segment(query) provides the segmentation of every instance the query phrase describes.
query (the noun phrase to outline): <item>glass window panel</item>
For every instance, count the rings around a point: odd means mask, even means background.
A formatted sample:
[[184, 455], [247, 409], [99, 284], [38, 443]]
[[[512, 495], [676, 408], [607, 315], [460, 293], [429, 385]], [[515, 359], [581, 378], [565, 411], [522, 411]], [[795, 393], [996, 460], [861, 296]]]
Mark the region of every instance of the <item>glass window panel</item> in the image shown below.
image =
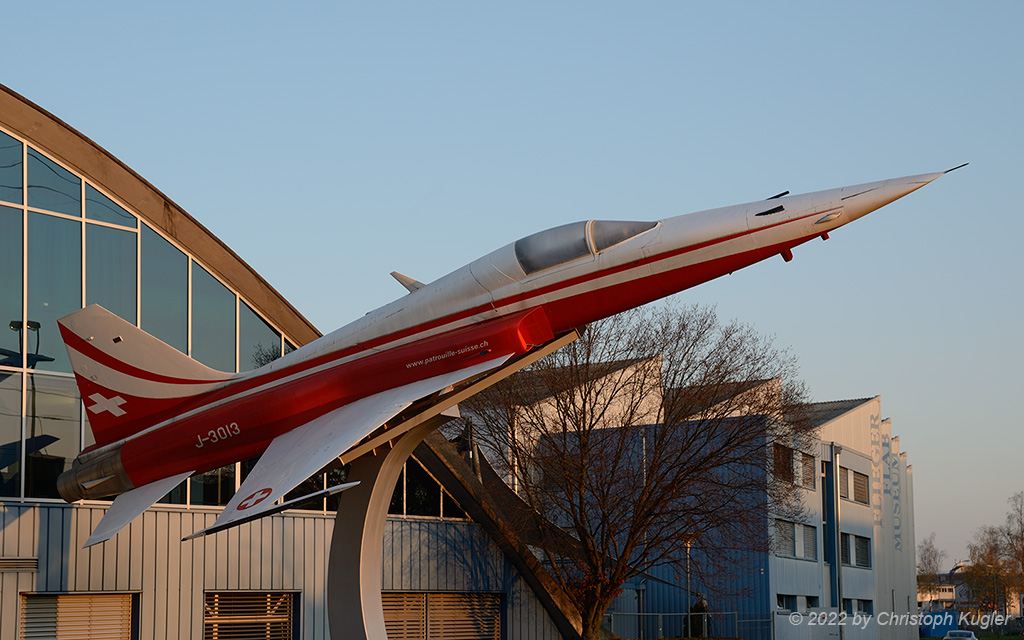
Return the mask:
[[44, 370], [72, 371], [55, 320], [81, 308], [81, 222], [74, 221], [37, 213], [30, 213], [28, 221], [28, 317], [26, 357], [28, 367]]
[[61, 472], [71, 468], [72, 462], [81, 450], [80, 435], [80, 410], [81, 404], [74, 379], [34, 374], [28, 374], [26, 393], [26, 497], [59, 498], [55, 481]]
[[23, 262], [22, 245], [22, 210], [0, 206], [0, 324], [0, 366], [22, 366], [20, 332], [18, 328], [22, 320], [22, 266]]
[[596, 251], [602, 251], [655, 227], [657, 223], [653, 222], [599, 221], [592, 224], [592, 235]]
[[0, 200], [22, 204], [22, 186], [23, 180], [22, 159], [23, 150], [21, 142], [0, 131]]
[[217, 370], [235, 372], [235, 295], [198, 264], [193, 263], [192, 276], [192, 326], [191, 357]]
[[86, 228], [86, 304], [98, 304], [133, 324], [137, 324], [136, 317], [136, 293], [137, 235], [132, 232], [89, 224]]
[[[352, 465], [348, 464], [327, 471], [326, 476], [326, 488], [334, 487], [346, 482]], [[343, 492], [327, 496], [326, 505], [327, 512], [337, 512]]]
[[167, 494], [156, 502], [163, 504], [187, 504], [187, 484], [190, 480], [185, 480], [178, 485]]
[[284, 354], [286, 354], [291, 353], [291, 352], [296, 350], [296, 346], [295, 348], [286, 338], [284, 341]]
[[[324, 489], [324, 473], [317, 473], [312, 476], [301, 483], [295, 488], [286, 494], [284, 500], [287, 501], [306, 496], [313, 493]], [[322, 511], [324, 508], [324, 502], [323, 497], [317, 500], [312, 500], [296, 507], [301, 509]]]
[[138, 226], [137, 218], [109, 198], [87, 183], [86, 188], [86, 202], [85, 213], [87, 218], [134, 228]]
[[239, 309], [239, 371], [247, 371], [265, 365], [281, 356], [281, 335], [276, 331], [259, 316], [244, 302], [240, 300]]
[[447, 518], [468, 519], [468, 517], [455, 500], [446, 492], [442, 492], [442, 517]]
[[391, 501], [389, 505], [388, 514], [393, 515], [404, 515], [405, 477], [405, 471], [403, 467], [396, 484]]
[[32, 148], [28, 149], [28, 205], [34, 207], [75, 216], [81, 216], [81, 179]]
[[82, 446], [83, 450], [95, 444], [96, 443], [89, 419], [89, 412], [84, 410], [83, 415], [84, 423], [83, 438], [83, 442]]
[[21, 459], [22, 444], [21, 437], [21, 385], [22, 373], [0, 372], [0, 497], [20, 497]]
[[188, 257], [159, 234], [143, 224], [141, 243], [141, 328], [149, 333], [183, 352], [187, 353], [188, 304]]
[[233, 464], [218, 469], [194, 476], [189, 479], [191, 483], [191, 505], [226, 505], [235, 492], [235, 465]]
[[240, 463], [240, 482], [244, 482], [247, 478], [249, 474], [259, 461], [259, 457], [242, 460]]
[[441, 487], [415, 459], [410, 458], [406, 465], [406, 515], [439, 517], [441, 513]]
[[515, 242], [514, 251], [524, 271], [529, 274], [588, 255], [590, 251], [586, 236], [586, 221], [564, 225], [533, 234]]

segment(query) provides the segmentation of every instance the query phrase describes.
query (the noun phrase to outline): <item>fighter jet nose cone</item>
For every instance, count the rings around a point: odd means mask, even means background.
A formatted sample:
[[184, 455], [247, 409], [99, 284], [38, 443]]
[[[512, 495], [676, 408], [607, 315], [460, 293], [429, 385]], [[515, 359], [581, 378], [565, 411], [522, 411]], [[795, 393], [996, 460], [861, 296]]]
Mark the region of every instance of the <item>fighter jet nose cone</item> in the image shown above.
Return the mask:
[[911, 193], [953, 170], [915, 175], [892, 179], [850, 187], [843, 189], [842, 201], [851, 220], [865, 215]]

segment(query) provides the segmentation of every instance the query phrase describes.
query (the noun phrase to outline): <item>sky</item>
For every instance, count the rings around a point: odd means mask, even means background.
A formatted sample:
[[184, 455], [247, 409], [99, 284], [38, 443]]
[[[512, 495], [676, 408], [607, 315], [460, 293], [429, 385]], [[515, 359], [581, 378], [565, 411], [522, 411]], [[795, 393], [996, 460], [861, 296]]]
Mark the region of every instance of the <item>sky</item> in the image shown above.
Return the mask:
[[332, 2], [20, 3], [6, 7], [0, 82], [59, 117], [141, 174], [223, 240], [322, 331], [330, 331], [406, 293], [387, 273], [395, 269], [426, 283], [523, 235], [582, 218], [648, 220], [770, 197], [785, 190], [798, 193], [972, 164], [820, 241], [796, 248], [793, 262], [774, 259], [677, 295], [683, 301], [716, 306], [720, 317], [747, 322], [796, 354], [815, 401], [879, 396], [913, 468], [917, 539], [933, 533], [948, 562], [967, 558], [966, 545], [978, 526], [1002, 524], [1011, 494], [1024, 490], [1024, 436], [1018, 398], [1024, 347], [1021, 330], [1024, 216], [1016, 193], [1023, 164], [1024, 2], [877, 1], [853, 2]]

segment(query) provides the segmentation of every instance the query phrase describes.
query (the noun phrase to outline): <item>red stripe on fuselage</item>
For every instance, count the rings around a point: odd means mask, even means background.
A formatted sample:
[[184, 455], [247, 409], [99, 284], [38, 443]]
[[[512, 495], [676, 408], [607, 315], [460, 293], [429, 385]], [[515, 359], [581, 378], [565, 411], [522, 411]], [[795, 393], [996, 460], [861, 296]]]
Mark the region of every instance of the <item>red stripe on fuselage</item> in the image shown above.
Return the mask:
[[[508, 354], [520, 354], [554, 338], [542, 309], [533, 309], [447, 333], [289, 380], [251, 396], [237, 395], [216, 406], [202, 408], [210, 404], [205, 394], [194, 414], [186, 404], [175, 408], [175, 413], [184, 417], [123, 443], [121, 459], [128, 477], [138, 486], [191, 469], [201, 472], [261, 454], [274, 438], [334, 409], [379, 392], [465, 368]], [[361, 425], [373, 430], [379, 425]]]
[[[88, 341], [58, 323], [64, 341], [67, 346], [74, 349], [83, 355], [99, 363], [120, 373], [147, 381], [167, 384], [190, 385], [207, 385], [217, 383], [224, 379], [209, 379], [205, 380], [185, 379], [166, 376], [145, 370], [126, 363], [107, 353]], [[182, 395], [186, 395], [191, 392], [185, 390]]]

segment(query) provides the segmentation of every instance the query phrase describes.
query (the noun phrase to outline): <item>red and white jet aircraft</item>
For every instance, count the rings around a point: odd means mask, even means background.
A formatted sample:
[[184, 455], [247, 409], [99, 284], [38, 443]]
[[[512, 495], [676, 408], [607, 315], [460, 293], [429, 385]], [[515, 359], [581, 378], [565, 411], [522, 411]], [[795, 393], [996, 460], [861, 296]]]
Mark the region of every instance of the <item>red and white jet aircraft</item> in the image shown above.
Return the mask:
[[269, 512], [276, 501], [418, 399], [490, 370], [577, 327], [709, 281], [778, 254], [790, 261], [793, 247], [828, 233], [916, 190], [948, 172], [938, 172], [766, 200], [672, 217], [656, 222], [590, 220], [568, 224], [519, 239], [427, 285], [394, 273], [409, 294], [257, 370], [235, 374], [212, 370], [96, 305], [61, 318], [61, 330], [96, 439], [58, 480], [59, 493], [68, 501], [118, 495], [85, 546], [108, 539], [187, 477], [249, 458], [262, 456], [211, 529], [219, 529]]

